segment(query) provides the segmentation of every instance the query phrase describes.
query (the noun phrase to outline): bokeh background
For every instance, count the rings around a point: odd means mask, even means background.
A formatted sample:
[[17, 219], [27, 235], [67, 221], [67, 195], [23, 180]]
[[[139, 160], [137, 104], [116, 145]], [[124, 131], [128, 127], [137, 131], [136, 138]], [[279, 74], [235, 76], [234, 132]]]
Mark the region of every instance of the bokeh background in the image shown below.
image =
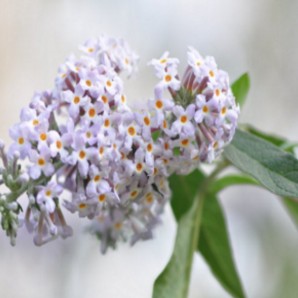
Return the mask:
[[[244, 72], [249, 71], [251, 78], [251, 91], [241, 116], [241, 121], [250, 123], [265, 131], [284, 135], [297, 142], [298, 112], [298, 0], [213, 0], [209, 1], [187, 0], [182, 1], [148, 0], [100, 0], [0, 0], [0, 136], [9, 143], [8, 128], [18, 120], [20, 108], [29, 102], [34, 91], [52, 88], [56, 70], [70, 52], [77, 52], [77, 46], [88, 38], [102, 33], [125, 38], [140, 55], [139, 75], [126, 83], [127, 94], [131, 102], [142, 105], [151, 97], [155, 80], [152, 70], [146, 66], [152, 57], [159, 57], [166, 49], [181, 60], [181, 70], [185, 64], [187, 46], [192, 45], [205, 55], [214, 55], [220, 67], [228, 71], [232, 81]], [[132, 248], [122, 244], [116, 252], [111, 251], [105, 256], [100, 255], [97, 241], [84, 232], [84, 223], [70, 218], [76, 228], [75, 235], [71, 240], [54, 242], [42, 248], [33, 247], [31, 238], [24, 229], [20, 232], [16, 248], [11, 248], [4, 234], [0, 233], [0, 297], [9, 298], [61, 297], [66, 298], [86, 297], [117, 298], [150, 298], [154, 279], [166, 264], [171, 252], [175, 235], [175, 223], [169, 208], [164, 216], [164, 225], [156, 229], [156, 240], [138, 244]], [[270, 193], [251, 187], [229, 189], [221, 194], [221, 201], [225, 212], [237, 266], [248, 297], [253, 298], [298, 298], [298, 232], [279, 199]], [[196, 256], [189, 298], [225, 298], [230, 297], [216, 281], [200, 256]]]

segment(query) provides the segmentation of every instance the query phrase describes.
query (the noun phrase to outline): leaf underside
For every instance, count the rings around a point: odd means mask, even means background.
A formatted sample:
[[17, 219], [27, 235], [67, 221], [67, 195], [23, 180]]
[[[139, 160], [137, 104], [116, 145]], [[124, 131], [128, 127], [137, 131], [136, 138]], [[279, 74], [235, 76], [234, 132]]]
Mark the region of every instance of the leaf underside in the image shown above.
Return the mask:
[[231, 144], [224, 150], [224, 155], [231, 163], [242, 171], [249, 174], [269, 190], [277, 195], [291, 197], [298, 197], [298, 160], [291, 154], [285, 152], [276, 146], [260, 138], [246, 132], [238, 130], [237, 131]]

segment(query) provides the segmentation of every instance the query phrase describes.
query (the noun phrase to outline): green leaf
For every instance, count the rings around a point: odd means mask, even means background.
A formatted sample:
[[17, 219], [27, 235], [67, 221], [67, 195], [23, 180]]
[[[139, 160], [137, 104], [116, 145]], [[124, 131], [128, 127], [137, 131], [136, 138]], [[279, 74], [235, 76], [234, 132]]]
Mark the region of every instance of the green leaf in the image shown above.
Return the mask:
[[250, 125], [249, 125], [245, 124], [247, 125], [242, 126], [244, 130], [275, 145], [279, 147], [285, 151], [291, 153], [293, 153], [293, 149], [298, 146], [298, 144], [296, 143], [291, 142], [284, 138], [280, 136], [273, 134], [268, 133], [261, 131]]
[[153, 298], [183, 298], [187, 297], [188, 290], [190, 279], [193, 257], [194, 252], [195, 252], [199, 236], [199, 231], [203, 201], [203, 197], [197, 197], [193, 205], [189, 211], [181, 217], [179, 222], [173, 254], [168, 264], [165, 269], [155, 281], [153, 293]]
[[[214, 195], [208, 195], [205, 200], [203, 210], [203, 218], [201, 226], [200, 234], [203, 238], [199, 240], [200, 245], [196, 248], [201, 250], [200, 251], [210, 267], [215, 276], [220, 282], [226, 290], [236, 297], [244, 297], [241, 283], [234, 265], [231, 248], [229, 242], [227, 228], [225, 223], [223, 214], [217, 201]], [[170, 180], [170, 185], [173, 192], [171, 203], [173, 211], [177, 220], [181, 219], [185, 213], [190, 210], [194, 200], [194, 194], [199, 189], [203, 187], [205, 177], [198, 169], [186, 176], [171, 175]], [[217, 187], [222, 186], [226, 181], [222, 181], [223, 183], [219, 183]], [[212, 186], [212, 190], [215, 190], [216, 181]], [[253, 180], [251, 177], [249, 181]]]
[[295, 224], [298, 226], [298, 201], [291, 198], [288, 198], [284, 197], [286, 198], [282, 198], [282, 200], [287, 210]]
[[242, 107], [243, 106], [249, 90], [250, 86], [250, 79], [248, 73], [245, 73], [235, 81], [232, 85], [232, 91], [236, 99], [236, 102], [239, 103], [240, 107]]
[[198, 248], [211, 269], [213, 273], [225, 289], [234, 297], [241, 298], [245, 297], [240, 280], [237, 273], [233, 259], [232, 252], [229, 241], [228, 233], [223, 212], [216, 196], [209, 194], [204, 203], [201, 232], [198, 244]]
[[[280, 136], [274, 134], [268, 133], [261, 131], [250, 125], [246, 125], [248, 124], [242, 126], [243, 129], [258, 137], [263, 139], [277, 146], [284, 151], [294, 154], [294, 150], [298, 145], [298, 144], [290, 141]], [[289, 214], [296, 225], [298, 226], [298, 203], [297, 199], [290, 198], [286, 197], [282, 197], [281, 199], [285, 208]], [[216, 191], [216, 188], [220, 188], [222, 183], [221, 184], [219, 180], [215, 182], [214, 187]]]
[[266, 133], [257, 129], [251, 125], [247, 124], [243, 127], [245, 131], [246, 131], [257, 136], [258, 137], [263, 139], [279, 147], [286, 143], [286, 139], [281, 137], [274, 134], [272, 134]]
[[171, 204], [173, 212], [177, 221], [178, 222], [181, 217], [190, 209], [193, 203], [194, 198], [194, 194], [196, 194], [201, 184], [204, 179], [204, 175], [198, 170], [196, 170], [186, 176], [182, 176], [174, 174], [169, 178], [170, 188], [172, 189], [172, 193]]
[[242, 171], [252, 176], [270, 191], [278, 195], [288, 197], [298, 197], [298, 160], [291, 154], [285, 152], [276, 146], [260, 138], [248, 133], [237, 130], [234, 138], [231, 144], [224, 150], [224, 155], [231, 163]]
[[232, 175], [228, 175], [221, 178], [215, 181], [214, 182], [211, 189], [213, 193], [218, 193], [230, 186], [239, 185], [244, 185], [242, 184], [251, 185], [259, 185], [257, 181], [253, 178], [249, 176], [245, 175], [241, 175], [233, 174]]

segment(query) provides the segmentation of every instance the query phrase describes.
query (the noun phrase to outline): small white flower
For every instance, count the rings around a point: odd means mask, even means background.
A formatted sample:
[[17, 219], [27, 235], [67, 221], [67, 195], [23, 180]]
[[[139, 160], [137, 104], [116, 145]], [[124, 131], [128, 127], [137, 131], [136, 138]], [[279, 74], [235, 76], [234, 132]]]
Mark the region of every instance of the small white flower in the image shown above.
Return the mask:
[[50, 160], [51, 156], [50, 155], [50, 150], [46, 147], [42, 147], [40, 153], [34, 150], [31, 150], [29, 154], [30, 158], [30, 160], [33, 164], [34, 165], [30, 166], [29, 173], [31, 178], [35, 180], [39, 178], [40, 177], [42, 173], [47, 177], [51, 176], [54, 172], [54, 167]]
[[85, 90], [79, 85], [78, 84], [75, 88], [74, 92], [68, 90], [62, 93], [62, 97], [65, 102], [69, 103], [69, 115], [75, 119], [77, 118], [80, 112], [80, 109], [85, 106], [89, 101], [90, 103], [90, 98], [86, 96], [84, 96], [85, 92]]
[[53, 213], [56, 207], [56, 205], [54, 201], [54, 199], [59, 197], [63, 191], [62, 187], [54, 182], [53, 181], [48, 183], [45, 187], [39, 187], [40, 189], [37, 195], [36, 199], [37, 203], [41, 206], [45, 206], [45, 210], [50, 213]]
[[193, 136], [195, 131], [194, 125], [192, 121], [195, 111], [195, 106], [191, 103], [184, 111], [184, 108], [180, 106], [175, 106], [173, 109], [173, 113], [176, 117], [177, 120], [173, 122], [172, 126], [171, 127], [171, 131], [173, 135], [182, 134], [185, 136], [190, 137], [188, 136]]

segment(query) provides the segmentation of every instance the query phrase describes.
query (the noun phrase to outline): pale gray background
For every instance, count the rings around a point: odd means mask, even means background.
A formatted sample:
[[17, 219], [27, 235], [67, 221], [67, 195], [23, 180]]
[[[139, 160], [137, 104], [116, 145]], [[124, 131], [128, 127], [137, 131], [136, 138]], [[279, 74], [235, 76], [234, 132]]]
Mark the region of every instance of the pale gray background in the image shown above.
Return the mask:
[[[241, 116], [241, 121], [251, 123], [264, 130], [282, 134], [297, 142], [298, 48], [298, 2], [293, 0], [228, 0], [204, 1], [186, 0], [182, 1], [144, 0], [140, 1], [126, 0], [110, 1], [0, 0], [0, 103], [0, 136], [8, 142], [8, 128], [18, 120], [20, 108], [28, 103], [34, 91], [51, 88], [58, 66], [70, 52], [77, 52], [77, 46], [86, 39], [103, 33], [124, 37], [141, 56], [139, 76], [125, 85], [130, 101], [142, 105], [152, 94], [152, 87], [156, 80], [146, 65], [147, 61], [158, 56], [166, 49], [181, 60], [181, 66], [185, 65], [187, 45], [192, 45], [205, 55], [214, 55], [220, 67], [228, 71], [233, 81], [243, 72], [250, 71], [252, 86], [248, 101]], [[175, 231], [175, 225], [169, 209], [164, 219], [165, 224], [156, 231], [156, 241], [141, 243], [131, 249], [125, 245], [116, 252], [109, 252], [107, 256], [100, 256], [96, 241], [83, 233], [83, 223], [75, 220], [76, 234], [74, 238], [65, 242], [59, 241], [42, 248], [35, 248], [26, 232], [22, 229], [15, 248], [11, 248], [3, 234], [0, 234], [0, 297], [9, 298], [61, 297], [142, 298], [151, 297], [152, 282], [167, 262], [171, 252]], [[298, 232], [275, 196], [251, 187], [227, 190], [221, 197], [226, 215], [237, 265], [249, 298], [297, 298], [298, 259]], [[201, 258], [196, 257], [190, 294], [192, 298], [214, 298], [229, 297], [216, 282]]]

